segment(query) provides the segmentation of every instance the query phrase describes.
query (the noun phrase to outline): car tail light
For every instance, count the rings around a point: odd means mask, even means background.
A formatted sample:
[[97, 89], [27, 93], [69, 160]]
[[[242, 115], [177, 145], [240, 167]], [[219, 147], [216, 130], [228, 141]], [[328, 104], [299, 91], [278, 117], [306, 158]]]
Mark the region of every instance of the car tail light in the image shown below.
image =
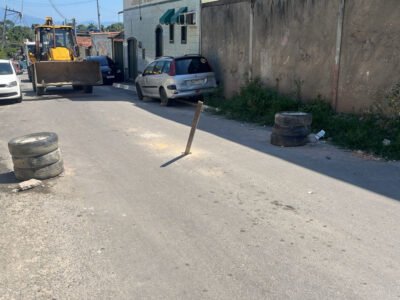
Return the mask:
[[170, 69], [168, 74], [171, 76], [175, 76], [176, 74], [176, 66], [175, 61], [174, 59], [171, 63]]

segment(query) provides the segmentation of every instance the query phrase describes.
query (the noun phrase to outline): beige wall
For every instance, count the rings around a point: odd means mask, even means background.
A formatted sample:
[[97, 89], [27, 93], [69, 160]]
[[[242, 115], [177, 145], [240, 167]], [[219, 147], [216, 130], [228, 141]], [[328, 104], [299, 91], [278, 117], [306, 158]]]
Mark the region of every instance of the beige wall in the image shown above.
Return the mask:
[[[338, 14], [341, 0], [255, 0], [254, 11], [252, 52], [247, 52], [250, 47], [250, 0], [221, 0], [203, 5], [202, 16], [202, 53], [209, 58], [224, 84], [226, 95], [231, 95], [239, 90], [240, 85], [244, 84], [247, 75], [253, 73], [253, 78], [258, 77], [270, 87], [278, 87], [283, 94], [300, 94], [305, 101], [320, 96], [333, 104], [334, 75]], [[341, 57], [341, 64], [337, 107], [339, 111], [358, 112], [368, 107], [376, 101], [383, 98], [386, 91], [397, 82], [400, 82], [400, 0], [346, 0]]]

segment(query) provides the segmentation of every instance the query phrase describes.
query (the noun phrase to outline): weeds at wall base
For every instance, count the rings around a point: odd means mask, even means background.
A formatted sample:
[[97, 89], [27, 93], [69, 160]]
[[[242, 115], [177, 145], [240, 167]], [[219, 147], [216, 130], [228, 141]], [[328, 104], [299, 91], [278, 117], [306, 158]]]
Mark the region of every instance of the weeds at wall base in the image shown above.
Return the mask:
[[[342, 147], [353, 150], [361, 150], [381, 157], [390, 160], [400, 160], [400, 117], [398, 113], [386, 114], [372, 110], [361, 115], [349, 114], [335, 113], [328, 103], [319, 98], [306, 103], [302, 103], [292, 97], [283, 95], [272, 89], [265, 87], [259, 80], [255, 80], [242, 87], [238, 94], [229, 99], [224, 99], [222, 95], [222, 87], [214, 94], [210, 95], [205, 98], [205, 103], [216, 108], [219, 114], [227, 116], [228, 118], [265, 125], [273, 126], [275, 113], [282, 111], [301, 111], [313, 113], [313, 122], [312, 127], [315, 132], [324, 129], [327, 133], [327, 137], [335, 144]], [[384, 145], [383, 140], [389, 140], [391, 145]], [[393, 104], [393, 97], [388, 100]]]

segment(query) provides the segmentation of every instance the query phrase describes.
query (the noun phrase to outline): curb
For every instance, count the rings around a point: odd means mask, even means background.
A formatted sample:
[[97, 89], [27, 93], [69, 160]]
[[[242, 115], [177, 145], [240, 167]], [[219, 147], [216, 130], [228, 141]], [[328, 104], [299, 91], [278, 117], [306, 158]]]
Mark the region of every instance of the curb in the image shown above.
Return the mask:
[[134, 85], [128, 84], [117, 83], [113, 83], [113, 87], [117, 88], [131, 91], [136, 92], [136, 89]]

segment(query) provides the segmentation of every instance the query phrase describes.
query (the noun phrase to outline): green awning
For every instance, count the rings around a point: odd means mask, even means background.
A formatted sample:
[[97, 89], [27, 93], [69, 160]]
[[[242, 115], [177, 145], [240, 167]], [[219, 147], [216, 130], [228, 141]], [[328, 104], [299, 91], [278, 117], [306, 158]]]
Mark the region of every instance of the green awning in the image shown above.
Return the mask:
[[166, 25], [171, 24], [171, 19], [175, 14], [175, 9], [168, 9], [161, 17], [159, 20], [160, 24]]
[[183, 24], [183, 19], [181, 15], [189, 10], [188, 9], [187, 7], [182, 7], [172, 16], [171, 20], [171, 24], [177, 23], [178, 24]]

